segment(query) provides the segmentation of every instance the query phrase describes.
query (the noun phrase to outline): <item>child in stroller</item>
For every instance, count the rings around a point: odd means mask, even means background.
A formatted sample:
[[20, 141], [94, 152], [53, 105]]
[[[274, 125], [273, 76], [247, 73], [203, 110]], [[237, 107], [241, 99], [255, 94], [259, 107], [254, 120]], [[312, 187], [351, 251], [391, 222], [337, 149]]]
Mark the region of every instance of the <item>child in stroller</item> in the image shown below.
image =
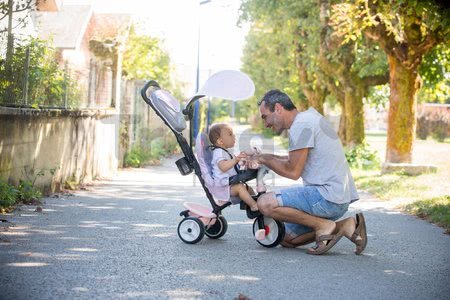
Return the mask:
[[239, 172], [239, 163], [244, 160], [248, 156], [244, 151], [235, 156], [226, 150], [235, 146], [235, 136], [232, 128], [228, 124], [222, 123], [212, 124], [209, 130], [209, 137], [213, 151], [211, 164], [212, 170], [212, 174], [215, 189], [212, 189], [214, 196], [226, 199], [234, 196], [245, 202], [249, 208], [247, 214], [249, 218], [255, 218], [260, 215], [258, 209], [257, 203], [253, 198], [251, 194], [254, 194], [253, 189], [246, 184], [239, 182], [229, 184], [230, 177], [237, 175]]

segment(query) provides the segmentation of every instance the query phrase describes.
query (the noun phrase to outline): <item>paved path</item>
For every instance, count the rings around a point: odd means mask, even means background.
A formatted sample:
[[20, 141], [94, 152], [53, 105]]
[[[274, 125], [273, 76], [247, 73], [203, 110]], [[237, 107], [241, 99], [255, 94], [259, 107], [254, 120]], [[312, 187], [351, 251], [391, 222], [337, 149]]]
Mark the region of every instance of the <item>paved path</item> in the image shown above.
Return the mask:
[[[359, 210], [364, 211], [368, 224], [369, 244], [363, 256], [353, 255], [354, 244], [344, 239], [325, 255], [316, 257], [305, 254], [305, 248], [287, 249], [280, 247], [268, 249], [257, 244], [251, 234], [252, 223], [236, 205], [223, 211], [229, 226], [225, 236], [219, 240], [204, 239], [196, 245], [185, 245], [177, 236], [177, 227], [184, 200], [208, 204], [204, 194], [192, 175], [180, 176], [172, 158], [164, 161], [161, 166], [139, 169], [122, 170], [113, 179], [98, 182], [87, 190], [74, 192], [74, 196], [44, 199], [43, 212], [35, 212], [35, 207], [25, 206], [11, 215], [4, 216], [13, 226], [6, 229], [3, 222], [0, 228], [0, 299], [233, 299], [241, 294], [253, 299], [448, 299], [450, 292], [450, 236], [443, 234], [443, 230], [431, 224], [385, 207], [384, 203], [362, 193], [362, 200], [351, 206], [350, 216]], [[276, 187], [290, 185], [291, 181], [277, 177], [266, 181]]]

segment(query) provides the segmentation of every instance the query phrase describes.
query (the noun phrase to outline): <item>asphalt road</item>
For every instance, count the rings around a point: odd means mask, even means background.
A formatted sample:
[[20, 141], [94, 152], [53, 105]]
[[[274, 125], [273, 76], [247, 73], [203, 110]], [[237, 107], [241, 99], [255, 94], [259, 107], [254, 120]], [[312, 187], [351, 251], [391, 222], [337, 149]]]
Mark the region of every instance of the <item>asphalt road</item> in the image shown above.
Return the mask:
[[[44, 198], [43, 212], [36, 212], [34, 206], [24, 206], [13, 214], [0, 217], [9, 221], [0, 224], [0, 299], [233, 299], [241, 295], [254, 299], [450, 299], [450, 236], [444, 234], [441, 228], [386, 207], [384, 203], [361, 192], [362, 200], [352, 205], [348, 215], [352, 215], [357, 211], [364, 211], [368, 228], [369, 243], [362, 256], [353, 255], [354, 245], [344, 238], [327, 254], [320, 256], [306, 255], [306, 248], [286, 249], [281, 247], [263, 248], [252, 238], [252, 223], [236, 205], [225, 209], [224, 214], [228, 222], [228, 231], [220, 240], [213, 240], [206, 237], [196, 245], [185, 244], [176, 236], [184, 201], [208, 203], [198, 182], [190, 175], [184, 177], [179, 174], [173, 158], [164, 161], [161, 166], [142, 169], [121, 170], [114, 178], [98, 182], [86, 190], [76, 191], [73, 196], [63, 195], [59, 198]], [[273, 188], [291, 184], [286, 180], [270, 177], [267, 181]]]

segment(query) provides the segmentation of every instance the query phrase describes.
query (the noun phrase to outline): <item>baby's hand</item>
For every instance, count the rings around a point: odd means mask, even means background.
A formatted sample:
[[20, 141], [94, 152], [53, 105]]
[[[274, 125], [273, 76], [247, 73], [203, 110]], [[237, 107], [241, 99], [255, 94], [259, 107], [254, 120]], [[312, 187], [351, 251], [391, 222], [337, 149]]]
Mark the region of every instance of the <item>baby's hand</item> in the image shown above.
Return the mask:
[[246, 159], [247, 158], [247, 154], [244, 152], [240, 152], [236, 157], [240, 160]]

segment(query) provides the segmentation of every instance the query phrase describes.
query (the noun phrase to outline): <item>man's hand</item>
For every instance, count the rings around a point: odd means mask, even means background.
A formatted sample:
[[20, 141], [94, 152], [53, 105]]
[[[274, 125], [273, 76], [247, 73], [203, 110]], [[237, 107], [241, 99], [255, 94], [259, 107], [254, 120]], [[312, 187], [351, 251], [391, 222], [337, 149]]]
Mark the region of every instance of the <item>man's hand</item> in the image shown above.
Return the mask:
[[260, 166], [259, 156], [261, 155], [256, 153], [251, 155], [246, 158], [246, 167], [250, 169], [258, 169]]
[[289, 152], [288, 156], [281, 156], [270, 154], [255, 154], [246, 160], [254, 162], [265, 165], [279, 175], [290, 179], [297, 180], [301, 175], [303, 171], [304, 166], [308, 156], [309, 148], [303, 148], [305, 149], [294, 150]]

